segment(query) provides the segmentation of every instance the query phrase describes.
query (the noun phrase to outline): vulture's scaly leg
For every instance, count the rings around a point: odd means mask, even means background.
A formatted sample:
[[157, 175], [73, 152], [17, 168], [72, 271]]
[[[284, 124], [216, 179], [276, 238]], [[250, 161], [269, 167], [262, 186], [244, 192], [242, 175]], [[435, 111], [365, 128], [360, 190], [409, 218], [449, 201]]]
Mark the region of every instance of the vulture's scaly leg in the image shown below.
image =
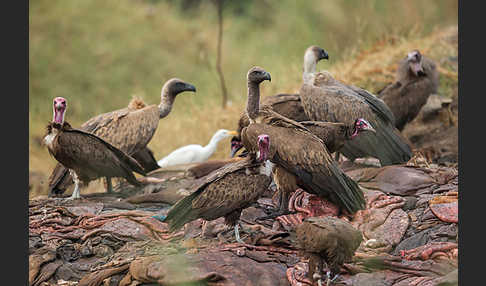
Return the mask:
[[339, 152], [335, 152], [335, 161], [339, 163], [340, 155], [340, 153]]
[[245, 244], [244, 243], [244, 242], [245, 241], [241, 240], [239, 232], [239, 223], [236, 223], [234, 228], [236, 241], [239, 243]]
[[72, 195], [69, 199], [77, 199], [81, 198], [80, 195], [80, 182], [78, 177], [76, 173], [72, 170], [70, 170], [71, 175], [73, 179], [75, 185], [74, 188]]
[[111, 177], [106, 177], [107, 189], [107, 193], [113, 193], [113, 190]]

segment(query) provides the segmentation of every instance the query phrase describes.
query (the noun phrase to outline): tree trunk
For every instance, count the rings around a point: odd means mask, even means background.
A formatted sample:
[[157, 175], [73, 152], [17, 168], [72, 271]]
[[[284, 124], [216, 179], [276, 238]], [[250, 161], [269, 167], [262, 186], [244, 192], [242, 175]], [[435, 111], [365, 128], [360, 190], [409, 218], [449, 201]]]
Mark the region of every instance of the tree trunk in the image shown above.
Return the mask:
[[221, 65], [222, 57], [222, 47], [223, 25], [223, 17], [222, 13], [223, 9], [223, 1], [225, 0], [218, 0], [216, 1], [218, 12], [218, 26], [219, 24], [218, 31], [217, 56], [217, 60], [216, 65], [217, 71], [220, 78], [221, 87], [222, 91], [222, 108], [226, 108], [227, 104], [228, 96], [223, 73]]

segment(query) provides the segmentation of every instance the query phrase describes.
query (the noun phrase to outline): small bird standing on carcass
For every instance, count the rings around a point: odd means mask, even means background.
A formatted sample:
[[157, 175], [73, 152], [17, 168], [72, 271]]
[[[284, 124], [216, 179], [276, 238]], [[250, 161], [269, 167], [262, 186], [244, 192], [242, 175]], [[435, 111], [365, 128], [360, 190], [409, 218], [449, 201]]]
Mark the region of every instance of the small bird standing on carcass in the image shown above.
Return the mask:
[[86, 185], [91, 181], [103, 177], [124, 177], [130, 184], [137, 186], [142, 185], [135, 177], [132, 172], [136, 172], [145, 176], [145, 172], [138, 162], [127, 154], [108, 143], [94, 134], [72, 128], [64, 119], [67, 106], [67, 100], [61, 97], [56, 97], [53, 102], [53, 121], [47, 127], [48, 132], [44, 139], [46, 145], [50, 154], [69, 171], [74, 180], [75, 186], [71, 199], [75, 199], [80, 198], [80, 183]]
[[242, 210], [248, 207], [258, 199], [268, 188], [270, 181], [271, 170], [267, 165], [267, 161], [271, 138], [267, 135], [261, 133], [256, 141], [258, 148], [258, 152], [248, 154], [244, 159], [229, 163], [207, 175], [195, 188], [195, 192], [179, 201], [170, 209], [164, 221], [168, 223], [170, 231], [174, 231], [180, 228], [187, 223], [200, 218], [207, 220], [214, 220], [224, 215], [226, 225], [234, 226], [236, 239], [238, 242], [243, 243], [239, 235], [238, 224]]
[[[177, 95], [186, 91], [191, 91], [195, 93], [196, 89], [193, 85], [176, 78], [172, 78], [163, 85], [161, 92], [161, 101], [159, 105], [154, 104], [148, 106], [140, 99], [135, 98], [130, 101], [128, 107], [105, 113], [96, 116], [90, 119], [81, 125], [80, 130], [94, 134], [136, 159], [142, 159], [141, 163], [147, 172], [152, 169], [156, 162], [147, 146], [158, 128], [159, 121], [169, 114], [175, 101]], [[69, 173], [65, 167], [59, 163], [52, 172], [49, 179], [49, 194], [62, 193], [71, 185], [73, 181]], [[112, 184], [111, 179], [107, 177], [107, 188], [108, 192], [112, 192]]]
[[318, 280], [320, 286], [322, 282], [322, 274], [324, 261], [328, 265], [329, 269], [327, 273], [327, 286], [338, 277], [341, 268], [345, 262], [350, 262], [356, 250], [359, 246], [363, 239], [361, 232], [353, 227], [350, 223], [338, 218], [328, 216], [326, 217], [309, 217], [296, 227], [297, 240], [300, 248], [309, 259], [309, 267], [308, 278], [312, 281]]
[[439, 82], [439, 75], [434, 62], [430, 59], [424, 56], [417, 50], [412, 50], [405, 58], [401, 60], [396, 73], [396, 81], [390, 84], [378, 92], [378, 96], [386, 103], [395, 116], [395, 125], [399, 130], [403, 130], [404, 126], [415, 118], [418, 114], [422, 107], [426, 104], [427, 100], [431, 94], [437, 93]]
[[181, 147], [171, 152], [170, 154], [158, 161], [158, 165], [162, 168], [181, 164], [198, 163], [207, 161], [210, 157], [216, 150], [218, 143], [223, 139], [233, 135], [237, 135], [236, 131], [229, 131], [225, 129], [220, 129], [214, 134], [209, 143], [205, 146], [194, 144], [189, 145]]

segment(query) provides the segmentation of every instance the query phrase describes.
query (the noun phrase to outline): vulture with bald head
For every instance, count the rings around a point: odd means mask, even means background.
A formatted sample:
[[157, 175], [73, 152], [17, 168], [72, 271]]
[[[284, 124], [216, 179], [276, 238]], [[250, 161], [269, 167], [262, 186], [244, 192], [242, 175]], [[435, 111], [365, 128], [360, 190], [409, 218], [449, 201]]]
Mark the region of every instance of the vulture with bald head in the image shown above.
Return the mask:
[[[299, 93], [305, 113], [311, 121], [340, 122], [346, 124], [352, 124], [358, 118], [366, 118], [372, 125], [376, 132], [367, 132], [352, 140], [347, 141], [339, 151], [351, 160], [358, 158], [371, 156], [379, 159], [382, 166], [407, 162], [412, 156], [411, 148], [394, 125], [395, 121], [394, 115], [383, 101], [365, 90], [351, 85], [347, 85], [333, 78], [330, 73], [325, 71], [321, 72], [304, 71], [304, 82], [301, 86]], [[309, 61], [310, 57], [315, 59], [313, 48], [308, 48], [305, 54], [304, 62]]]
[[399, 130], [403, 130], [404, 126], [415, 118], [421, 109], [426, 104], [428, 97], [432, 94], [437, 93], [439, 82], [439, 75], [434, 62], [430, 59], [424, 56], [417, 50], [412, 50], [405, 58], [400, 61], [396, 74], [396, 81], [378, 92], [378, 96], [384, 101], [393, 113], [395, 117], [395, 125]]
[[[157, 129], [160, 119], [166, 117], [170, 112], [177, 95], [186, 91], [191, 91], [195, 93], [196, 89], [193, 85], [176, 78], [172, 78], [163, 85], [161, 93], [161, 103], [158, 105], [153, 104], [148, 106], [141, 100], [136, 98], [129, 103], [128, 107], [99, 115], [94, 117], [83, 123], [80, 129], [87, 132], [92, 133], [103, 139], [124, 152], [142, 160], [146, 172], [158, 167], [157, 163], [147, 146]], [[58, 164], [50, 175], [49, 182], [49, 194], [51, 195], [64, 192], [72, 183], [73, 179], [65, 167], [60, 164]], [[112, 185], [110, 177], [107, 177], [107, 188], [108, 192], [112, 192]]]
[[95, 135], [91, 133], [80, 130], [74, 129], [64, 120], [67, 103], [66, 99], [60, 97], [56, 97], [53, 102], [53, 121], [47, 127], [47, 134], [44, 139], [46, 145], [50, 154], [60, 163], [69, 170], [75, 184], [75, 187], [71, 198], [74, 199], [80, 198], [80, 183], [86, 185], [91, 181], [103, 177], [107, 177], [111, 178], [120, 177], [124, 178], [131, 184], [135, 186], [140, 186], [141, 184], [135, 177], [132, 172], [136, 172], [145, 176], [145, 172], [137, 161], [122, 151]]
[[350, 213], [354, 213], [365, 206], [364, 196], [359, 186], [340, 169], [329, 153], [323, 141], [314, 135], [300, 123], [287, 118], [275, 112], [268, 106], [259, 106], [260, 97], [259, 84], [265, 80], [271, 80], [270, 74], [259, 67], [254, 67], [249, 70], [247, 75], [248, 95], [246, 110], [250, 121], [249, 125], [241, 130], [242, 143], [249, 153], [256, 153], [258, 149], [255, 143], [258, 134], [268, 134], [272, 140], [268, 158], [274, 165], [274, 179], [281, 196], [280, 205], [280, 210], [283, 214], [288, 211], [288, 195], [299, 186], [314, 194], [329, 200]]
[[199, 180], [201, 181], [193, 188], [195, 192], [179, 201], [171, 207], [164, 221], [168, 223], [170, 231], [174, 231], [180, 228], [187, 223], [200, 218], [207, 220], [213, 220], [224, 216], [226, 224], [234, 227], [237, 241], [243, 243], [239, 235], [238, 223], [242, 210], [248, 207], [258, 199], [262, 193], [266, 191], [271, 181], [270, 177], [271, 169], [267, 166], [266, 162], [269, 150], [271, 137], [265, 134], [259, 134], [255, 141], [258, 151], [240, 160], [228, 163]]

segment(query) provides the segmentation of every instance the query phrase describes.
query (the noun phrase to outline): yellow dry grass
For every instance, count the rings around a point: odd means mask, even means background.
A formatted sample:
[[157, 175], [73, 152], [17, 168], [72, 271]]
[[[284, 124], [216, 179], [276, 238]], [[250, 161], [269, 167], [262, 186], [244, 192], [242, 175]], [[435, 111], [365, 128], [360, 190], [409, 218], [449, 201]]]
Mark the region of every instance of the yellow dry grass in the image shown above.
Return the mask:
[[[370, 49], [352, 52], [345, 60], [334, 63], [328, 69], [335, 77], [345, 82], [360, 86], [374, 92], [393, 80], [398, 61], [411, 50], [418, 49], [425, 55], [436, 61], [441, 75], [441, 86], [439, 92], [448, 97], [451, 91], [447, 88], [454, 85], [457, 89], [458, 73], [442, 59], [457, 56], [457, 26], [447, 28], [437, 29], [425, 37], [414, 37], [413, 31], [405, 38], [390, 37], [375, 43]], [[223, 128], [233, 130], [237, 127], [237, 121], [245, 106], [246, 94], [243, 94], [226, 109], [222, 109], [219, 104], [206, 105], [199, 107], [195, 105], [184, 105], [190, 98], [176, 102], [172, 113], [167, 117], [161, 120], [157, 131], [148, 146], [153, 150], [156, 159], [160, 159], [176, 148], [189, 144], [207, 144], [211, 137], [217, 129]], [[45, 176], [46, 180], [56, 162], [48, 153], [47, 148], [40, 143], [44, 131], [39, 126], [48, 122], [38, 123], [32, 122], [33, 130], [29, 144], [29, 169]], [[290, 66], [286, 74], [278, 74], [286, 79], [286, 87], [276, 86], [274, 82], [262, 84], [262, 96], [269, 95], [278, 92], [296, 92], [300, 86], [300, 73], [299, 62]], [[229, 138], [220, 142], [217, 150], [211, 159], [218, 159], [227, 158], [229, 154]], [[102, 181], [92, 183], [83, 193], [102, 192], [103, 188]], [[48, 194], [46, 189], [42, 194], [30, 194], [30, 197]], [[70, 122], [75, 126], [79, 126], [83, 122]], [[321, 66], [329, 64], [324, 62]], [[278, 76], [272, 73], [272, 77]]]

